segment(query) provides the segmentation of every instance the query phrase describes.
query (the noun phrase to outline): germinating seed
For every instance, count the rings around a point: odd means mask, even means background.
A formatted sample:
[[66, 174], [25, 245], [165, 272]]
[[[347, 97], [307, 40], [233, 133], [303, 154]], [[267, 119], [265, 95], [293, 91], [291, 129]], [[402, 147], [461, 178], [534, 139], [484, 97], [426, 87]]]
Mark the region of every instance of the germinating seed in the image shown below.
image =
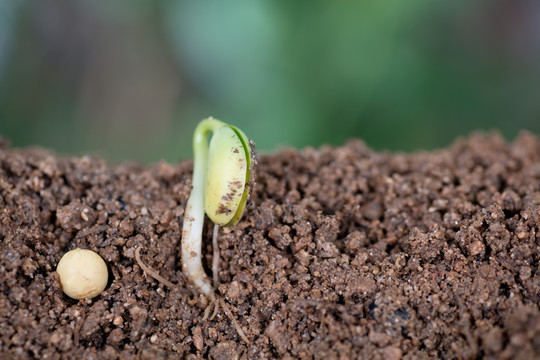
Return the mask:
[[[202, 233], [205, 212], [216, 225], [223, 226], [233, 226], [239, 221], [247, 202], [252, 184], [253, 168], [257, 162], [252, 162], [252, 144], [243, 132], [237, 128], [213, 118], [208, 118], [201, 121], [195, 130], [194, 137], [194, 164], [192, 188], [186, 207], [182, 233], [182, 262], [183, 270], [187, 278], [198, 290], [209, 298], [214, 300], [214, 289], [207, 276], [202, 265]], [[208, 138], [210, 131], [213, 135], [209, 145]], [[214, 265], [214, 270], [218, 267]]]

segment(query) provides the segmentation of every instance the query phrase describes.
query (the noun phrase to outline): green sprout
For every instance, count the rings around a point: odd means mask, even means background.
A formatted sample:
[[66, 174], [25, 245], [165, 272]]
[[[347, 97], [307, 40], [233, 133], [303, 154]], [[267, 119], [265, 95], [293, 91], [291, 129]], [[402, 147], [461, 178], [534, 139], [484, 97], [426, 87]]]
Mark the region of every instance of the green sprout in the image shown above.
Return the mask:
[[[194, 163], [192, 189], [186, 206], [182, 236], [182, 258], [183, 270], [189, 280], [199, 292], [214, 300], [214, 289], [203, 268], [201, 259], [202, 239], [202, 232], [205, 213], [216, 225], [214, 231], [214, 273], [217, 273], [217, 226], [232, 226], [238, 223], [244, 211], [249, 196], [253, 181], [255, 161], [255, 153], [252, 148], [253, 144], [242, 131], [235, 127], [212, 118], [207, 118], [199, 123], [194, 134]], [[214, 133], [208, 146], [208, 137], [209, 132]]]

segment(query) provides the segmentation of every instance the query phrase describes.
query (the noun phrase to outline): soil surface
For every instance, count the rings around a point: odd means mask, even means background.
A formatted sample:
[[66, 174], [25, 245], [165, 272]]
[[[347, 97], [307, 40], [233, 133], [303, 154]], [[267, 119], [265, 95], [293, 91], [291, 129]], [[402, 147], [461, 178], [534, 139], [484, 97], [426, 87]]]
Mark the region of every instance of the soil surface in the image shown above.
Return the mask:
[[[252, 202], [238, 226], [219, 230], [220, 265], [218, 294], [225, 301], [250, 342], [245, 343], [222, 308], [205, 319], [206, 299], [191, 293], [180, 268], [180, 238], [185, 206], [190, 191], [192, 162], [174, 165], [162, 163], [150, 167], [128, 164], [113, 166], [90, 157], [62, 158], [40, 149], [9, 149], [4, 140], [0, 142], [0, 359], [173, 359], [184, 358], [239, 359], [394, 359], [527, 359], [540, 358], [540, 139], [526, 132], [510, 145], [496, 134], [476, 134], [439, 151], [399, 154], [373, 152], [360, 141], [351, 141], [342, 147], [283, 151], [260, 157]], [[62, 255], [74, 248], [92, 249], [101, 255], [109, 266], [110, 278], [106, 290], [95, 299], [76, 301], [62, 294], [55, 268]], [[209, 274], [212, 266], [211, 224], [205, 226], [204, 260]], [[138, 248], [141, 261], [168, 281], [157, 281], [143, 269], [135, 257]]]

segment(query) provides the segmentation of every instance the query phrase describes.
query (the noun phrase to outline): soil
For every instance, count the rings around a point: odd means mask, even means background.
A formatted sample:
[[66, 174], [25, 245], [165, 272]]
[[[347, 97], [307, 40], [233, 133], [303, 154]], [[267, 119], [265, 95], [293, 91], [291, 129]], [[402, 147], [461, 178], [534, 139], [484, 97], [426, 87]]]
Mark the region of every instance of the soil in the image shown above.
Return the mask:
[[[250, 341], [245, 344], [221, 307], [215, 316], [204, 318], [207, 300], [192, 293], [180, 270], [180, 237], [185, 205], [190, 191], [192, 161], [172, 165], [163, 162], [150, 167], [133, 164], [112, 165], [89, 157], [63, 158], [41, 149], [9, 149], [4, 140], [0, 145], [0, 359], [174, 359], [183, 358], [240, 359], [425, 359], [540, 359], [540, 139], [525, 132], [510, 144], [496, 134], [475, 134], [439, 151], [400, 154], [373, 152], [357, 139], [337, 148], [283, 150], [275, 154], [260, 156], [252, 202], [237, 227], [219, 229], [220, 266], [218, 291]], [[92, 300], [75, 301], [62, 293], [55, 270], [61, 255], [74, 248], [92, 249], [101, 255], [109, 266], [110, 278], [106, 291]], [[212, 223], [205, 227], [204, 261], [209, 275], [212, 264]], [[167, 281], [158, 281], [143, 269], [148, 266]], [[141, 267], [135, 257], [138, 248], [140, 253]]]

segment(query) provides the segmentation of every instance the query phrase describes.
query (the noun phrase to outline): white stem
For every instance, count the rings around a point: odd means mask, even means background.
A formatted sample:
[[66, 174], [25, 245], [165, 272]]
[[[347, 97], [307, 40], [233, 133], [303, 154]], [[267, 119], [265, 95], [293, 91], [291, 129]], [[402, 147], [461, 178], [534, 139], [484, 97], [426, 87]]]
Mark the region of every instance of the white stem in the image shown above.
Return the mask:
[[215, 224], [214, 226], [212, 242], [213, 246], [213, 262], [212, 266], [213, 278], [213, 284], [214, 288], [217, 288], [219, 284], [219, 273], [218, 275], [219, 267], [220, 253], [218, 245], [218, 241], [219, 225]]
[[187, 276], [189, 281], [201, 292], [209, 298], [213, 298], [213, 288], [209, 280], [204, 271], [202, 264], [202, 229], [204, 221], [204, 209], [200, 201], [196, 201], [191, 195], [186, 207], [186, 214], [184, 218], [184, 223], [182, 235], [182, 255], [183, 271]]
[[182, 236], [181, 254], [183, 271], [187, 276], [189, 281], [202, 293], [211, 299], [214, 299], [214, 289], [203, 268], [202, 263], [202, 232], [205, 212], [204, 207], [204, 191], [206, 178], [207, 156], [207, 138], [209, 132], [224, 124], [217, 120], [210, 118], [201, 122], [196, 129], [194, 135], [194, 163], [192, 189], [185, 209]]

